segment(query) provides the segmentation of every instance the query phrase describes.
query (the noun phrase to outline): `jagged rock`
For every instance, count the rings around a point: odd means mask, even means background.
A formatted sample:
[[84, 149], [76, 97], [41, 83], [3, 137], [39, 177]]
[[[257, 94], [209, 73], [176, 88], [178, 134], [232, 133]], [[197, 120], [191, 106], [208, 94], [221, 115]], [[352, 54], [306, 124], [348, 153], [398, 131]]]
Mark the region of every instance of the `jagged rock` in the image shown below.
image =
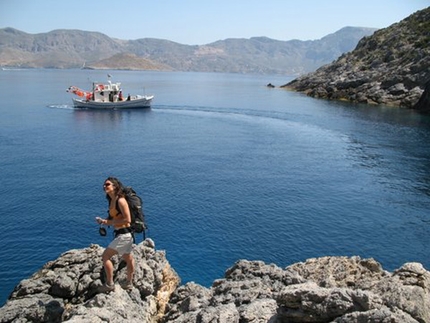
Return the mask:
[[380, 297], [369, 292], [344, 288], [329, 288], [319, 287], [315, 282], [307, 282], [309, 283], [288, 286], [283, 289], [277, 299], [280, 309], [278, 316], [282, 321], [283, 318], [291, 322], [329, 322], [348, 313], [357, 312], [364, 312], [382, 307], [382, 301]]
[[133, 247], [133, 254], [135, 258], [136, 266], [134, 278], [134, 288], [128, 293], [120, 287], [120, 283], [126, 280], [126, 270], [118, 257], [114, 257], [116, 290], [108, 294], [98, 294], [98, 289], [105, 280], [101, 258], [104, 248], [94, 245], [82, 250], [71, 250], [63, 254], [59, 258], [44, 265], [42, 269], [29, 278], [22, 281], [14, 290], [6, 303], [0, 310], [0, 322], [61, 322], [65, 320], [72, 322], [155, 322], [163, 316], [165, 307], [172, 293], [179, 284], [180, 280], [177, 274], [170, 266], [163, 251], [156, 251], [152, 240], [148, 239], [140, 244]]
[[15, 288], [6, 304], [0, 310], [0, 322], [114, 322], [189, 323], [253, 323], [320, 322], [355, 323], [371, 322], [396, 323], [430, 323], [430, 273], [420, 263], [407, 263], [392, 273], [385, 271], [376, 260], [357, 257], [324, 257], [311, 259], [282, 268], [259, 261], [240, 260], [227, 270], [223, 279], [215, 280], [210, 289], [192, 282], [179, 286], [179, 278], [166, 259], [164, 252], [156, 251], [152, 240], [148, 240], [134, 247], [133, 254], [136, 260], [136, 271], [133, 289], [128, 292], [122, 289], [118, 283], [126, 279], [125, 269], [116, 258], [115, 291], [108, 294], [97, 293], [97, 289], [104, 280], [101, 259], [103, 248], [94, 244], [87, 249], [67, 251], [56, 260], [48, 263], [30, 278], [24, 280]]
[[191, 283], [182, 286], [173, 293], [164, 319], [165, 323], [224, 322], [227, 316], [231, 322], [251, 323], [258, 322], [270, 323], [293, 322], [341, 322], [345, 323], [374, 322], [398, 323], [403, 322], [430, 322], [430, 273], [423, 268], [421, 264], [409, 263], [392, 273], [385, 271], [375, 259], [362, 259], [358, 257], [323, 257], [308, 260], [303, 263], [298, 263], [282, 269], [272, 264], [267, 265], [260, 261], [240, 260], [226, 271], [225, 279], [216, 280], [210, 289]]
[[[392, 106], [400, 106], [410, 108], [414, 107], [423, 93], [425, 84], [430, 78], [430, 8], [419, 11], [398, 23], [387, 28], [376, 31], [372, 36], [364, 37], [353, 51], [343, 55], [333, 62], [320, 68], [315, 72], [296, 79], [281, 87], [305, 93], [310, 96], [318, 98], [341, 100], [370, 104], [382, 104]], [[425, 110], [420, 104], [419, 109]]]

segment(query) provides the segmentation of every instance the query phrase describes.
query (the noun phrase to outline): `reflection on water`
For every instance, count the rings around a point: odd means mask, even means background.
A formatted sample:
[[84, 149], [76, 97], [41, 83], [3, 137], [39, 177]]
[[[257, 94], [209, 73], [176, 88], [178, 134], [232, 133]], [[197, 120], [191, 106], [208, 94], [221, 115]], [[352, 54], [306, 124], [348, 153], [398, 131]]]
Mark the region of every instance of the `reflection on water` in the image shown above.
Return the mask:
[[94, 110], [78, 109], [74, 109], [74, 114], [75, 120], [79, 123], [90, 123], [110, 125], [120, 124], [124, 120], [129, 120], [137, 115], [151, 113], [151, 108], [144, 108], [146, 109], [126, 110]]

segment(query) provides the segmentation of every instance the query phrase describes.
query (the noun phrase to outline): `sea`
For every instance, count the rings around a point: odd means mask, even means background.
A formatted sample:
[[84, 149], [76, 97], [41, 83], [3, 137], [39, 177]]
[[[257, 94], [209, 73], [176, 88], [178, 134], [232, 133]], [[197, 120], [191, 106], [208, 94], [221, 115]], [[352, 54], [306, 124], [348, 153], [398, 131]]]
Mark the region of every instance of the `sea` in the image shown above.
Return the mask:
[[[114, 176], [135, 189], [142, 198], [148, 227], [147, 236], [155, 242], [156, 249], [165, 251], [167, 259], [181, 278], [181, 283], [194, 282], [208, 287], [239, 259], [258, 260], [284, 268], [310, 258], [328, 256], [356, 256], [376, 259], [385, 270], [393, 271], [407, 262], [420, 262], [429, 271], [430, 264], [430, 117], [407, 109], [314, 99], [302, 94], [278, 88], [294, 78], [287, 75], [253, 75], [177, 72], [32, 69], [0, 70], [1, 103], [0, 108], [0, 198], [1, 204], [0, 305], [4, 304], [16, 285], [68, 250], [85, 248], [94, 243], [106, 247], [112, 238], [112, 230], [105, 238], [99, 235], [95, 216], [106, 216], [107, 204], [101, 184], [109, 176]], [[155, 94], [152, 108], [145, 109], [101, 111], [74, 109], [67, 88], [73, 85], [89, 90], [93, 81], [107, 81], [109, 73], [113, 82], [122, 82], [123, 94]], [[271, 82], [276, 88], [266, 87]]]

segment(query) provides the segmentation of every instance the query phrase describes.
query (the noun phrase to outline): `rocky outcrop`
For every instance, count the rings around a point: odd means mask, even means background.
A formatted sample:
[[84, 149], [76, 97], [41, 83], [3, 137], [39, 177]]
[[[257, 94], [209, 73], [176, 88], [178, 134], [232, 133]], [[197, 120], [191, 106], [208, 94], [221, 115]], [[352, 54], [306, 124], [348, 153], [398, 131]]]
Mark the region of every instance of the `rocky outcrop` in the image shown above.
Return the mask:
[[62, 255], [56, 260], [47, 264], [30, 278], [22, 281], [15, 289], [6, 304], [0, 310], [0, 322], [143, 322], [176, 323], [245, 323], [322, 322], [355, 323], [365, 322], [416, 323], [430, 322], [430, 274], [420, 263], [408, 263], [392, 273], [385, 271], [376, 260], [357, 257], [326, 257], [310, 259], [302, 263], [297, 263], [283, 269], [275, 265], [256, 261], [239, 260], [227, 270], [223, 279], [216, 280], [211, 287], [207, 288], [192, 282], [179, 286], [179, 277], [169, 265], [163, 252], [156, 251], [150, 239], [134, 247], [133, 253], [136, 259], [136, 274], [133, 289], [128, 293], [117, 284], [126, 278], [121, 263], [116, 262], [116, 290], [108, 294], [97, 293], [97, 288], [104, 282], [100, 259], [103, 248], [95, 245], [82, 250], [73, 250]]
[[331, 64], [324, 66], [312, 73], [294, 80], [282, 87], [306, 93], [312, 97], [347, 101], [370, 104], [381, 104], [393, 106], [412, 107], [417, 103], [423, 93], [426, 82], [430, 80], [430, 8], [419, 11], [398, 23], [387, 28], [376, 31], [372, 36], [364, 37], [353, 51], [343, 55]]
[[174, 323], [197, 322], [202, 323], [217, 322], [221, 323], [288, 322], [393, 322], [430, 322], [430, 273], [417, 263], [409, 263], [392, 273], [383, 270], [379, 263], [372, 259], [362, 259], [358, 257], [323, 257], [292, 265], [284, 269], [257, 261], [240, 260], [227, 271], [224, 279], [216, 280], [210, 290], [189, 282], [175, 291], [169, 304], [169, 310], [166, 315], [165, 322]]
[[153, 240], [148, 239], [141, 244], [134, 246], [133, 253], [136, 263], [136, 268], [134, 280], [134, 287], [129, 293], [122, 289], [119, 283], [126, 280], [126, 269], [118, 258], [114, 258], [116, 290], [108, 294], [98, 293], [99, 287], [103, 284], [104, 280], [101, 258], [104, 249], [98, 245], [94, 245], [82, 250], [72, 250], [61, 255], [57, 260], [47, 263], [43, 268], [28, 279], [23, 280], [14, 290], [6, 303], [0, 310], [0, 322], [87, 322], [156, 322], [162, 317], [171, 294], [179, 284], [180, 280], [176, 273], [170, 266], [163, 251], [155, 251]]

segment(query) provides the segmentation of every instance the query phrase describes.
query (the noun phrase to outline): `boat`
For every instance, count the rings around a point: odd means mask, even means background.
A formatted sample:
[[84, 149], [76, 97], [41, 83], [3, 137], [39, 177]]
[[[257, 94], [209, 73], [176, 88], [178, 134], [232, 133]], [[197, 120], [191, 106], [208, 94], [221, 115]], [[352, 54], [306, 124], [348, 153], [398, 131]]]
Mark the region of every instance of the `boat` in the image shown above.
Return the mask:
[[91, 91], [86, 91], [74, 86], [70, 86], [66, 91], [76, 95], [80, 98], [72, 98], [73, 103], [75, 108], [98, 109], [121, 109], [144, 108], [150, 108], [154, 95], [130, 95], [129, 93], [127, 97], [123, 97], [123, 92], [121, 88], [121, 83], [112, 83], [109, 79], [107, 83], [93, 82]]

